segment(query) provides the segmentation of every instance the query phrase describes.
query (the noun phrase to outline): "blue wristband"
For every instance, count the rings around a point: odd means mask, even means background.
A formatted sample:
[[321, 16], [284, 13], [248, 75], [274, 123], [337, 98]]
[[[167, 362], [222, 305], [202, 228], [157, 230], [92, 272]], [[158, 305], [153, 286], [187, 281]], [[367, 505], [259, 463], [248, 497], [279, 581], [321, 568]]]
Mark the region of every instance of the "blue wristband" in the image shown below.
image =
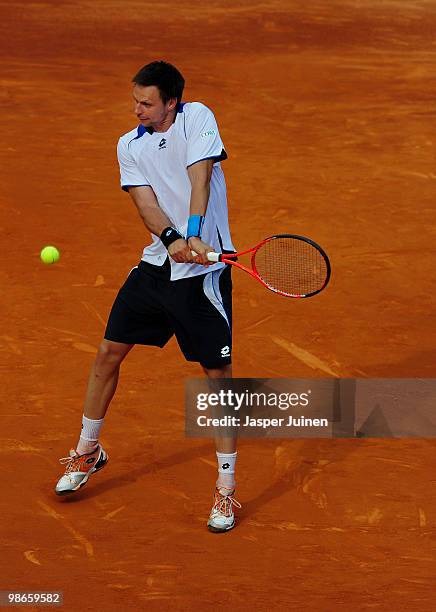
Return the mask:
[[195, 237], [201, 238], [201, 232], [203, 227], [204, 221], [204, 216], [198, 215], [192, 215], [189, 217], [188, 224], [186, 238]]

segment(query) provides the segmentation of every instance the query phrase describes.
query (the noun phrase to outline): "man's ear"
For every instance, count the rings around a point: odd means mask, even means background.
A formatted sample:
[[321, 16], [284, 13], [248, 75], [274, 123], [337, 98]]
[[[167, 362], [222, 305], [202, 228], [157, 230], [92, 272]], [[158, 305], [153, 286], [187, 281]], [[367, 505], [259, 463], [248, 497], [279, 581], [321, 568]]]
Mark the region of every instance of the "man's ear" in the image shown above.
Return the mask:
[[177, 98], [172, 98], [169, 103], [168, 110], [170, 111], [174, 110], [177, 106]]

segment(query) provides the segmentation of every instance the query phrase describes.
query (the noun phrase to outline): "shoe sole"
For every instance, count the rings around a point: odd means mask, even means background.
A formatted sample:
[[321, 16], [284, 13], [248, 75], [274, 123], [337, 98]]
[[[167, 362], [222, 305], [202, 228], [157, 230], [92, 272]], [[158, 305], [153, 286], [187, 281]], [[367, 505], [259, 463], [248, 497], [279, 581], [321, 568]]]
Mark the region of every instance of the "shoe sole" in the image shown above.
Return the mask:
[[213, 533], [225, 533], [229, 531], [235, 527], [235, 521], [233, 521], [232, 525], [228, 527], [224, 528], [218, 528], [213, 526], [208, 523], [207, 526], [208, 530]]
[[99, 471], [104, 468], [108, 461], [109, 457], [106, 455], [104, 462], [98, 467], [91, 468], [91, 469], [84, 478], [79, 485], [72, 489], [68, 489], [61, 491], [55, 491], [56, 495], [61, 496], [67, 496], [72, 494], [76, 492], [86, 484], [92, 474]]

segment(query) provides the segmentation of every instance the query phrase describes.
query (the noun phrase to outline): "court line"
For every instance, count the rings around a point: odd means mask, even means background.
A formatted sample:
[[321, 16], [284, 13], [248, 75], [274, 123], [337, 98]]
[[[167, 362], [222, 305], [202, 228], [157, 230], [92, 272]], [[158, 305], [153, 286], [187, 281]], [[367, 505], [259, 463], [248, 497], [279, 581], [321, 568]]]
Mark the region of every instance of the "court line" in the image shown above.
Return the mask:
[[0, 438], [0, 452], [40, 452], [42, 449], [31, 446], [22, 441], [17, 439], [7, 438]]
[[36, 565], [37, 565], [41, 566], [41, 562], [36, 558], [34, 554], [36, 552], [33, 550], [29, 550], [24, 552], [24, 557], [30, 562]]
[[46, 504], [42, 500], [38, 500], [38, 505], [51, 517], [60, 522], [64, 529], [70, 533], [73, 537], [83, 548], [88, 558], [93, 559], [94, 557], [94, 552], [93, 545], [81, 534], [65, 521], [64, 517], [56, 512], [55, 510]]
[[81, 337], [85, 337], [85, 334], [63, 329], [50, 326], [43, 326], [42, 329], [48, 330], [52, 330], [60, 332], [77, 336]]
[[334, 377], [340, 377], [340, 374], [331, 369], [327, 364], [317, 357], [304, 349], [282, 338], [273, 336], [271, 338], [273, 342], [290, 353], [300, 361], [313, 369], [322, 371]]
[[200, 457], [200, 461], [208, 465], [210, 465], [215, 468], [216, 468], [216, 462], [214, 462], [210, 460]]
[[419, 520], [419, 525], [420, 527], [424, 527], [427, 525], [427, 521], [425, 513], [423, 509], [422, 508], [418, 508]]
[[120, 512], [127, 507], [124, 505], [106, 514], [103, 518], [103, 520], [110, 520]]
[[72, 346], [78, 350], [82, 351], [87, 353], [94, 354], [97, 352], [97, 348], [91, 345], [85, 343], [79, 342], [73, 342]]
[[1, 335], [0, 339], [6, 340], [5, 341], [10, 350], [11, 351], [17, 355], [22, 355], [23, 353], [21, 349], [19, 348], [18, 344], [13, 337], [11, 337], [7, 335]]
[[13, 418], [22, 417], [41, 417], [41, 413], [36, 414], [32, 413], [23, 414], [21, 413], [0, 413], [0, 417], [15, 417]]
[[99, 313], [98, 313], [96, 309], [91, 306], [91, 305], [84, 301], [81, 301], [81, 302], [88, 311], [96, 316], [97, 318], [104, 327], [106, 326], [106, 323]]
[[273, 315], [271, 314], [266, 316], [251, 324], [242, 330], [243, 331], [247, 331], [255, 328], [269, 320], [273, 318]]

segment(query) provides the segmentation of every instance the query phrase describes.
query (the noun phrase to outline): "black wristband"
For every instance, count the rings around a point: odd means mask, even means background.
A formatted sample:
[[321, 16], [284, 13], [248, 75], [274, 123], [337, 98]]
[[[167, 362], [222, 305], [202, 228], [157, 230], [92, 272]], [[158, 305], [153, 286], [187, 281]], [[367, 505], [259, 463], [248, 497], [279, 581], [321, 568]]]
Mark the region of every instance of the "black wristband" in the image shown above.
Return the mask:
[[179, 239], [184, 239], [184, 238], [175, 228], [171, 227], [166, 227], [163, 231], [160, 236], [160, 238], [162, 242], [167, 249], [173, 242]]

